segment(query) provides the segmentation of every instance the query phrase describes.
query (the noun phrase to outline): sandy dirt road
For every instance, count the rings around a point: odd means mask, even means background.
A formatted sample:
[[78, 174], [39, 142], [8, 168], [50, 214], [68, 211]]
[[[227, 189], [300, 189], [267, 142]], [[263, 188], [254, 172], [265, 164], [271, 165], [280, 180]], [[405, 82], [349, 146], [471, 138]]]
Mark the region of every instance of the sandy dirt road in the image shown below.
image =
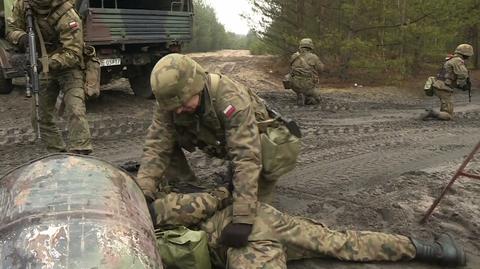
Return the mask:
[[[471, 104], [464, 92], [460, 92], [455, 96], [456, 118], [451, 122], [421, 121], [417, 119], [424, 107], [437, 106], [437, 100], [422, 96], [421, 84], [418, 88], [372, 87], [365, 85], [361, 87], [321, 88], [320, 92], [323, 99], [320, 105], [311, 107], [296, 107], [294, 94], [290, 91], [281, 90], [281, 75], [278, 61], [273, 56], [252, 56], [244, 51], [224, 51], [213, 53], [192, 54], [194, 58], [211, 71], [219, 71], [258, 91], [260, 95], [284, 113], [298, 121], [303, 131], [302, 152], [296, 169], [281, 179], [278, 185], [275, 206], [292, 214], [317, 218], [333, 228], [344, 229], [361, 229], [391, 232], [431, 239], [435, 233], [450, 232], [464, 245], [469, 256], [468, 268], [480, 269], [480, 180], [461, 179], [450, 192], [426, 225], [420, 225], [418, 221], [452, 175], [463, 159], [480, 139], [480, 91], [475, 91]], [[150, 120], [153, 101], [134, 97], [126, 80], [120, 80], [107, 86], [100, 99], [88, 103], [88, 116], [94, 137], [95, 155], [119, 163], [139, 159], [145, 132]], [[0, 174], [24, 162], [46, 153], [33, 142], [34, 138], [29, 122], [29, 102], [19, 89], [11, 94], [0, 96]], [[312, 260], [291, 263], [288, 268], [358, 268], [362, 269], [393, 268], [440, 268], [416, 263], [386, 264], [368, 264], [346, 263], [330, 260]], [[208, 158], [198, 152], [188, 155], [200, 177], [213, 177], [225, 171], [225, 162]], [[468, 168], [473, 173], [480, 173], [480, 159], [476, 159]]]

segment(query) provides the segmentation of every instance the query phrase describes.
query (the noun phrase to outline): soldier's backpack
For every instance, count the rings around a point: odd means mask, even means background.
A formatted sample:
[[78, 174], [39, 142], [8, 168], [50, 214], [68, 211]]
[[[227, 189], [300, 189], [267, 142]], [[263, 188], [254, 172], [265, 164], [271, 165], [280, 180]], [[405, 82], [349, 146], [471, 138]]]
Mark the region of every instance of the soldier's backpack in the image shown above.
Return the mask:
[[175, 229], [162, 231], [157, 229], [155, 233], [157, 240], [157, 245], [163, 262], [167, 269], [170, 268], [195, 269], [211, 269], [211, 264], [208, 246], [207, 234], [203, 231], [194, 231], [182, 226]]
[[291, 77], [290, 73], [289, 73], [285, 75], [282, 81], [284, 88], [285, 89], [292, 89]]
[[84, 47], [84, 59], [85, 67], [84, 71], [85, 75], [85, 80], [84, 89], [87, 99], [96, 98], [100, 95], [100, 81], [101, 71], [100, 62], [96, 55], [95, 47], [86, 45]]
[[263, 168], [262, 172], [264, 177], [268, 180], [276, 180], [281, 176], [294, 169], [300, 150], [300, 140], [296, 136], [292, 135], [288, 129], [282, 125], [277, 127], [268, 127], [265, 132], [261, 132], [262, 164]]
[[429, 77], [428, 77], [426, 82], [425, 83], [424, 87], [424, 91], [427, 96], [433, 96], [434, 94], [433, 85], [435, 81], [436, 78], [432, 76], [431, 76]]

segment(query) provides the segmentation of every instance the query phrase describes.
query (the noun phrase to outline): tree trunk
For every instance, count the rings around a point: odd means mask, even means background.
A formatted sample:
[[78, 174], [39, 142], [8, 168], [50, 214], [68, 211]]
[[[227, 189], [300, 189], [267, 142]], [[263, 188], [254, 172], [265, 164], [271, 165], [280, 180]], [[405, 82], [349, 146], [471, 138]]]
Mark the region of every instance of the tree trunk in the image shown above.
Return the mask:
[[305, 0], [297, 0], [297, 24], [298, 34], [301, 35], [297, 37], [299, 38], [303, 38], [305, 34], [305, 27], [304, 23], [305, 13]]

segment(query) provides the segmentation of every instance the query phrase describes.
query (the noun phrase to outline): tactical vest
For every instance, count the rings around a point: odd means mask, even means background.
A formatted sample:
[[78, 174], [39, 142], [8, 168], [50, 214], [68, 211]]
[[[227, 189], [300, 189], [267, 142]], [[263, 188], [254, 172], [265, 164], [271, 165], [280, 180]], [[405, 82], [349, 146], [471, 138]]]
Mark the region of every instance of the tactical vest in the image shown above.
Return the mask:
[[[172, 113], [173, 121], [176, 131], [176, 137], [179, 145], [188, 151], [193, 152], [197, 147], [209, 155], [219, 158], [225, 158], [227, 154], [225, 131], [225, 127], [220, 120], [215, 110], [217, 100], [213, 97], [217, 96], [221, 75], [215, 74], [209, 74], [207, 77], [207, 89], [202, 92], [202, 111], [190, 114], [186, 113], [178, 114]], [[255, 116], [258, 124], [269, 119], [268, 115], [258, 96], [249, 89], [248, 90], [252, 103], [252, 107], [255, 112]], [[263, 129], [259, 126], [260, 131]]]
[[448, 56], [445, 61], [440, 70], [437, 74], [436, 79], [444, 82], [446, 86], [450, 87], [451, 88], [456, 88], [456, 77], [452, 70], [450, 70], [446, 67], [448, 67], [447, 62], [456, 57], [460, 57], [455, 55], [453, 56]]
[[177, 140], [180, 146], [190, 152], [194, 152], [196, 146], [197, 147], [208, 154], [215, 157], [222, 158], [226, 157], [226, 143], [224, 127], [221, 123], [214, 109], [216, 100], [210, 96], [215, 96], [218, 89], [218, 85], [221, 77], [220, 75], [213, 74], [207, 76], [207, 88], [202, 93], [202, 98], [201, 100], [204, 111], [197, 113], [189, 114], [185, 113], [181, 114], [177, 114], [173, 113], [173, 121], [176, 131]]
[[308, 78], [313, 78], [317, 76], [318, 75], [314, 67], [310, 65], [306, 59], [305, 58], [307, 52], [303, 52], [296, 54], [292, 59], [290, 63], [291, 69], [291, 76], [303, 77]]
[[55, 29], [55, 27], [61, 17], [65, 14], [70, 10], [74, 8], [70, 2], [65, 2], [53, 9], [47, 16], [39, 14], [36, 14], [35, 18], [36, 26], [36, 31], [39, 35], [40, 43], [42, 43], [42, 38], [47, 52], [50, 54], [61, 48], [61, 44], [59, 41], [59, 33]]

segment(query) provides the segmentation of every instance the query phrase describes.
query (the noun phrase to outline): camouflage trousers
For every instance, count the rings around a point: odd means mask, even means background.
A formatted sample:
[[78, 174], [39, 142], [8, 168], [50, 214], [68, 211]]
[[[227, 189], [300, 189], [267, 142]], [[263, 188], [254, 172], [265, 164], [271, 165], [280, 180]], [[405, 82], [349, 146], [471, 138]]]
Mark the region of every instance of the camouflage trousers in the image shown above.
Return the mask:
[[292, 76], [291, 78], [292, 90], [296, 92], [298, 96], [300, 94], [301, 94], [305, 95], [305, 103], [308, 104], [317, 104], [319, 99], [319, 97], [315, 90], [317, 86], [317, 82], [316, 79], [312, 78], [303, 77], [297, 76]]
[[[167, 186], [160, 186], [162, 190], [182, 192], [201, 191], [207, 191], [215, 186], [211, 186], [205, 182], [200, 182], [194, 173], [191, 167], [186, 159], [185, 155], [180, 146], [176, 146], [172, 153], [169, 165], [165, 172], [165, 179]], [[258, 198], [260, 202], [271, 203], [273, 200], [275, 186], [278, 179], [272, 178], [268, 178], [260, 174], [258, 185]], [[187, 189], [182, 189], [183, 186]]]
[[345, 261], [367, 262], [372, 261], [388, 261], [411, 260], [416, 256], [416, 249], [410, 239], [404, 236], [392, 234], [364, 231], [338, 231], [332, 230], [320, 223], [310, 219], [299, 217], [294, 217], [279, 211], [266, 203], [258, 203], [253, 229], [246, 247], [237, 249], [233, 248], [227, 249], [220, 244], [220, 237], [223, 230], [232, 220], [232, 207], [229, 192], [225, 189], [220, 188], [211, 193], [193, 193], [189, 194], [171, 193], [155, 201], [153, 205], [156, 216], [155, 225], [162, 228], [179, 226], [196, 227], [208, 233], [208, 244], [213, 264], [222, 268], [226, 265], [230, 268], [248, 269], [265, 268], [279, 269], [286, 268], [286, 261], [292, 260], [321, 257], [331, 257]]
[[[39, 112], [40, 120], [39, 122], [42, 141], [50, 152], [81, 150], [92, 150], [90, 131], [86, 117], [86, 113], [84, 88], [84, 73], [79, 69], [70, 69], [59, 73], [51, 74], [46, 77], [41, 77], [41, 89], [39, 95]], [[65, 111], [67, 119], [68, 137], [69, 144], [68, 149], [63, 139], [61, 131], [55, 123], [55, 103], [61, 90], [64, 94], [63, 100], [65, 105]], [[35, 113], [32, 113], [32, 123], [35, 128], [36, 122]]]
[[213, 261], [217, 266], [242, 269], [256, 268], [277, 269], [286, 268], [286, 262], [290, 260], [324, 257], [330, 257], [345, 261], [367, 262], [374, 261], [389, 261], [410, 260], [415, 257], [416, 249], [408, 237], [392, 234], [364, 231], [337, 231], [329, 229], [322, 224], [310, 219], [290, 216], [277, 210], [269, 205], [261, 203], [257, 210], [257, 216], [247, 247], [238, 249], [231, 248], [227, 250], [218, 243], [222, 229], [232, 220], [231, 206], [218, 212], [201, 225], [201, 229], [207, 232]]
[[441, 105], [440, 106], [440, 112], [435, 117], [441, 120], [451, 120], [453, 117], [454, 108], [452, 99], [453, 95], [453, 92], [447, 90], [439, 89], [434, 88], [434, 95], [438, 97], [440, 100]]

